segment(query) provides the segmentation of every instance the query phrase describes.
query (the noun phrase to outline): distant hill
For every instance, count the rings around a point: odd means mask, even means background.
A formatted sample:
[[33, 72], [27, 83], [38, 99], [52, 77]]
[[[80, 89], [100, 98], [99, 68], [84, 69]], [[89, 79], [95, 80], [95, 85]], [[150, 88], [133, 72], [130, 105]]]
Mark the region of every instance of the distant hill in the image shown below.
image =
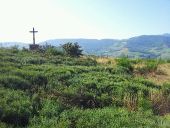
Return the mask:
[[82, 48], [86, 54], [91, 54], [100, 56], [114, 56], [112, 57], [119, 56], [128, 56], [133, 58], [135, 57], [136, 58], [140, 57], [141, 58], [155, 58], [159, 57], [164, 58], [170, 58], [170, 34], [164, 34], [162, 35], [146, 35], [138, 36], [127, 39], [122, 40], [110, 39], [103, 39], [99, 40], [95, 39], [60, 39], [48, 40], [44, 42], [40, 43], [42, 44], [46, 44], [44, 43], [50, 44], [56, 46], [60, 46], [58, 45], [63, 44], [69, 42], [78, 42], [81, 47], [82, 45]]
[[[113, 45], [117, 44], [118, 42], [119, 44], [119, 40], [109, 39], [100, 39], [102, 40], [94, 39], [56, 39], [52, 40], [48, 40], [44, 42], [43, 42], [39, 44], [43, 44], [43, 45], [47, 43], [48, 44], [55, 46], [59, 46], [65, 43], [70, 42], [77, 42], [82, 48], [86, 54], [90, 54], [99, 55], [100, 52], [105, 51], [105, 50]], [[99, 50], [99, 54], [98, 52]]]
[[[133, 37], [132, 38], [119, 40], [115, 39], [100, 39], [102, 40], [94, 39], [53, 39], [38, 43], [41, 45], [43, 45], [47, 44], [55, 46], [59, 46], [65, 43], [70, 42], [78, 42], [79, 44], [82, 48], [84, 52], [84, 54], [94, 55], [101, 56], [110, 56], [114, 57], [121, 56], [128, 56], [132, 58], [170, 58], [170, 34], [165, 34], [161, 35], [145, 35]], [[9, 42], [7, 43], [0, 43], [0, 46], [3, 47], [8, 47], [16, 45], [16, 46], [23, 47], [28, 47], [28, 44], [15, 42]]]
[[20, 42], [0, 42], [0, 47], [11, 47], [15, 46], [19, 48], [24, 48], [22, 47], [28, 48], [30, 46], [28, 44]]
[[131, 38], [127, 40], [127, 44], [125, 46], [128, 50], [129, 51], [129, 55], [134, 56], [132, 55], [138, 54], [139, 57], [143, 57], [144, 58], [149, 57], [153, 58], [157, 57], [161, 57], [165, 58], [170, 57], [170, 36], [166, 34], [167, 35], [145, 35]]

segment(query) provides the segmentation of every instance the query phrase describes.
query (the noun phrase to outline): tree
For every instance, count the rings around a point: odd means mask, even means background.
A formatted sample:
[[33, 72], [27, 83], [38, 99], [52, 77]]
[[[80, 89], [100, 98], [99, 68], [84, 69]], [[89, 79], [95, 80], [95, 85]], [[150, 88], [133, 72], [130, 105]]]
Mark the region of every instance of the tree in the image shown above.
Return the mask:
[[77, 42], [75, 43], [68, 42], [68, 43], [62, 45], [62, 47], [66, 53], [68, 55], [74, 57], [80, 57], [78, 56], [82, 55], [82, 51], [84, 50], [81, 49], [81, 45], [80, 47]]

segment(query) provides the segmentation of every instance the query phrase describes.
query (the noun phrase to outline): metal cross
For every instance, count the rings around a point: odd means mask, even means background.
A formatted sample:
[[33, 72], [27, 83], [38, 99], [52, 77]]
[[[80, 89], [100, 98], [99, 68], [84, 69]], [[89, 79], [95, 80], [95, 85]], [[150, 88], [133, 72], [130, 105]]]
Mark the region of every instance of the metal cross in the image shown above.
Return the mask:
[[35, 33], [39, 32], [37, 31], [35, 31], [33, 26], [33, 31], [30, 31], [30, 33], [33, 33], [33, 43], [35, 46]]

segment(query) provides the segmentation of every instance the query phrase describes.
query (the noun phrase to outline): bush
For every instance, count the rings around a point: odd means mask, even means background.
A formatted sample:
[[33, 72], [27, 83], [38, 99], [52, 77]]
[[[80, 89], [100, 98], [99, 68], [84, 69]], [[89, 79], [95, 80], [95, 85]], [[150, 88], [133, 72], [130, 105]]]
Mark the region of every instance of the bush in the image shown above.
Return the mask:
[[0, 99], [1, 97], [0, 104], [0, 108], [2, 112], [1, 112], [2, 114], [0, 120], [6, 123], [15, 125], [24, 126], [28, 125], [29, 121], [29, 118], [31, 114], [32, 109], [31, 107], [31, 103], [28, 96], [27, 96], [21, 91], [16, 91], [8, 89], [1, 88], [0, 91]]
[[170, 59], [169, 60], [168, 58], [167, 63], [170, 63]]
[[[44, 116], [38, 117], [37, 116], [33, 117], [30, 121], [29, 128], [58, 128], [57, 123], [58, 118], [56, 117], [51, 118], [43, 117]], [[68, 127], [65, 127], [63, 124], [62, 128], [66, 128]]]
[[157, 118], [154, 118], [150, 113], [148, 114], [136, 112], [128, 112], [128, 111], [124, 109], [114, 108], [104, 108], [102, 109], [92, 109], [94, 110], [89, 109], [85, 110], [77, 109], [73, 109], [63, 112], [60, 117], [57, 127], [59, 128], [66, 127], [87, 128], [121, 128], [125, 127], [129, 128], [144, 127], [158, 127]]
[[56, 56], [57, 55], [64, 55], [64, 51], [60, 48], [52, 47], [50, 47], [46, 49], [45, 53], [47, 54]]
[[120, 59], [116, 59], [117, 65], [120, 66], [124, 67], [125, 68], [130, 72], [128, 73], [132, 73], [133, 71], [133, 66], [131, 61], [127, 58], [118, 58]]
[[88, 66], [96, 66], [97, 65], [97, 61], [93, 59], [89, 58], [85, 58], [87, 59], [83, 59], [75, 60], [75, 64], [77, 65]]
[[52, 100], [48, 99], [44, 99], [42, 105], [43, 106], [40, 112], [40, 116], [43, 116], [49, 118], [58, 117], [63, 110], [65, 109], [64, 106], [60, 105], [62, 104], [57, 101]]
[[62, 46], [62, 47], [65, 51], [67, 55], [74, 57], [80, 57], [78, 56], [82, 55], [82, 51], [80, 45], [79, 47], [78, 43], [73, 43], [69, 42], [63, 45]]
[[153, 72], [157, 70], [159, 63], [158, 61], [147, 61], [146, 66], [146, 70], [150, 71], [148, 72]]
[[47, 61], [43, 58], [41, 57], [25, 57], [20, 60], [22, 64], [43, 64]]
[[42, 100], [42, 107], [40, 111], [39, 109], [39, 116], [37, 116], [31, 119], [30, 126], [30, 128], [35, 128], [39, 127], [44, 128], [50, 127], [48, 128], [53, 128], [57, 127], [57, 121], [61, 112], [65, 109], [64, 108], [58, 101], [56, 101], [49, 99], [46, 99]]
[[22, 77], [20, 78], [27, 80], [25, 81], [29, 81], [29, 82], [31, 85], [31, 87], [29, 88], [36, 87], [34, 88], [39, 87], [43, 87], [45, 88], [48, 82], [47, 78], [44, 73], [39, 71], [34, 71], [36, 70], [35, 68], [33, 72], [32, 70], [34, 69], [28, 69], [24, 70], [18, 70], [14, 71], [14, 74], [18, 76], [18, 77]]
[[2, 122], [0, 122], [0, 128], [13, 128], [13, 126], [7, 124]]
[[12, 53], [18, 53], [19, 51], [18, 45], [17, 47], [16, 45], [10, 48], [10, 49]]
[[152, 60], [146, 60], [146, 63], [145, 61], [144, 66], [137, 68], [137, 72], [141, 73], [139, 74], [144, 74], [144, 75], [149, 73], [153, 73], [157, 71], [160, 61]]
[[162, 87], [163, 94], [167, 96], [168, 95], [170, 95], [170, 83], [164, 83]]
[[0, 76], [0, 86], [1, 86], [13, 89], [19, 89], [23, 90], [30, 89], [31, 88], [31, 84], [26, 80], [20, 77], [16, 76], [8, 75], [10, 76], [6, 75], [4, 76]]
[[40, 94], [38, 94], [34, 93], [32, 97], [32, 107], [33, 111], [32, 109], [32, 115], [35, 115], [33, 116], [38, 115], [39, 115], [39, 113], [42, 108], [42, 100], [40, 96]]

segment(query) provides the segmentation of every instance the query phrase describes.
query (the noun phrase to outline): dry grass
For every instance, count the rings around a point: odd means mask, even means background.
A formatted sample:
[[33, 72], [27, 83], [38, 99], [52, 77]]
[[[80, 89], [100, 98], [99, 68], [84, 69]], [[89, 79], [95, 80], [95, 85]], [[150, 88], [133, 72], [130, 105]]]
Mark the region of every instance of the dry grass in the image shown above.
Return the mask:
[[104, 57], [98, 57], [100, 58], [96, 58], [96, 61], [101, 64], [108, 65], [110, 65], [115, 66], [116, 64], [116, 62], [114, 58]]
[[[150, 74], [145, 74], [145, 76], [144, 77], [149, 80], [157, 84], [162, 85], [164, 83], [170, 82], [170, 64], [168, 63], [166, 64], [160, 64], [158, 67], [157, 71], [156, 72], [148, 73]], [[109, 65], [114, 66], [116, 65], [116, 61], [115, 58], [103, 57], [99, 57], [95, 58], [98, 63], [105, 65]], [[145, 66], [145, 64], [143, 63], [139, 63], [135, 65], [134, 66], [135, 69], [138, 68]], [[141, 75], [140, 74], [136, 74], [137, 77]]]
[[165, 114], [170, 113], [170, 106], [169, 108], [170, 104], [170, 99], [169, 101], [168, 96], [164, 95], [162, 92], [158, 92], [160, 93], [154, 94], [153, 98], [154, 97], [152, 100], [152, 105], [154, 114], [159, 115], [167, 115]]
[[170, 82], [170, 64], [162, 64], [160, 65], [159, 65], [158, 69], [155, 73], [149, 74], [146, 76], [147, 79], [152, 81], [153, 82], [157, 84], [161, 84], [160, 85], [167, 82]]
[[135, 70], [134, 73], [136, 77], [140, 77], [141, 76], [148, 80], [160, 85], [162, 85], [164, 83], [170, 82], [170, 63], [162, 64], [158, 65], [158, 66], [157, 70], [152, 72], [148, 72], [144, 74], [139, 74], [141, 73], [137, 71], [138, 67], [139, 69], [144, 67], [146, 65], [143, 63], [139, 63], [134, 65]]

